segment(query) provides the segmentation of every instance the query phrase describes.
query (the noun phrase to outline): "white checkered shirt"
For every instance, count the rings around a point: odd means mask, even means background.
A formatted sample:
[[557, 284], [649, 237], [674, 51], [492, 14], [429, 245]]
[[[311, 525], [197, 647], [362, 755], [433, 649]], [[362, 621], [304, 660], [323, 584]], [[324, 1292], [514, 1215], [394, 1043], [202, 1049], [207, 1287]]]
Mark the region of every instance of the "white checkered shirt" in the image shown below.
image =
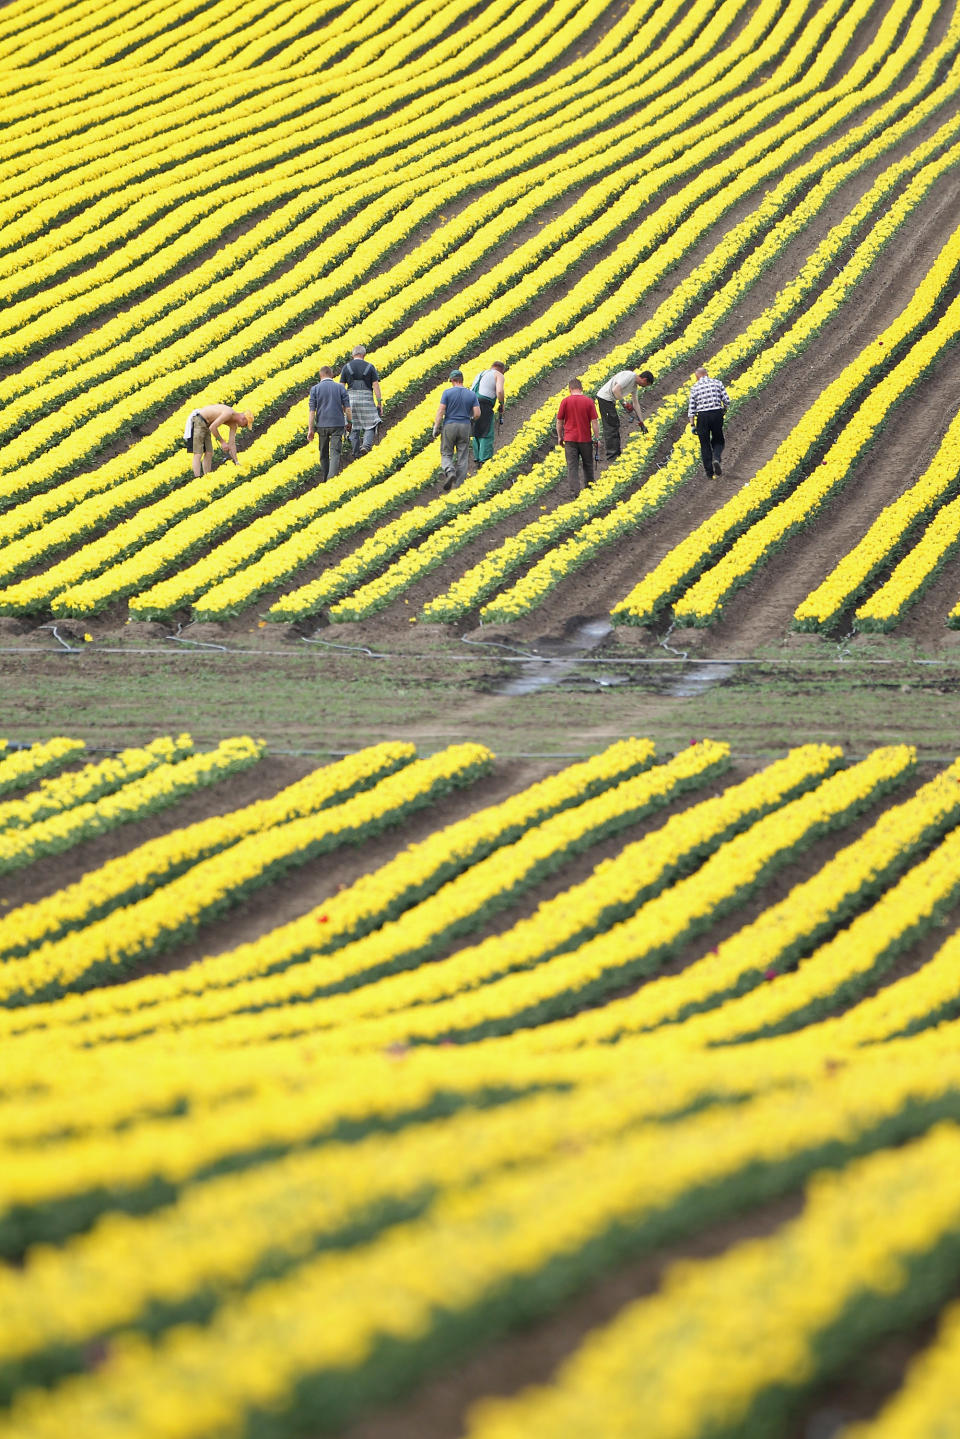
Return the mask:
[[689, 394], [688, 411], [688, 418], [693, 418], [699, 413], [710, 410], [725, 409], [729, 403], [729, 397], [722, 383], [714, 378], [707, 376], [696, 381]]

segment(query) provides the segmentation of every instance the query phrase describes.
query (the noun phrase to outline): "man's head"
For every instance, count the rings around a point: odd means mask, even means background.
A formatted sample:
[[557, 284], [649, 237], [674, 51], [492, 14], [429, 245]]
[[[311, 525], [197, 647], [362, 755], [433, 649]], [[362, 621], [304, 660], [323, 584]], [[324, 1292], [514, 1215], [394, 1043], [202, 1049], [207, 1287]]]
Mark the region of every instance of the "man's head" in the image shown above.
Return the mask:
[[332, 378], [333, 373], [332, 368], [328, 365], [322, 365], [319, 370], [319, 376], [321, 379], [328, 378]]
[[569, 382], [569, 386], [568, 386], [570, 393], [582, 393], [582, 384], [579, 378], [574, 377]]
[[645, 388], [654, 382], [654, 376], [648, 369], [637, 373], [637, 382], [639, 386]]
[[352, 353], [353, 357], [363, 359], [366, 353], [365, 345], [359, 344], [354, 346]]
[[502, 375], [505, 374], [506, 366], [504, 362], [498, 360], [492, 362], [491, 367], [496, 370]]
[[701, 366], [695, 370], [695, 379], [698, 380], [708, 377], [708, 372], [706, 368]]
[[458, 369], [453, 369], [449, 375], [449, 381], [453, 384], [463, 384], [463, 375], [462, 371]]
[[238, 427], [245, 429], [252, 430], [254, 423], [254, 416], [252, 412], [241, 412], [240, 422]]

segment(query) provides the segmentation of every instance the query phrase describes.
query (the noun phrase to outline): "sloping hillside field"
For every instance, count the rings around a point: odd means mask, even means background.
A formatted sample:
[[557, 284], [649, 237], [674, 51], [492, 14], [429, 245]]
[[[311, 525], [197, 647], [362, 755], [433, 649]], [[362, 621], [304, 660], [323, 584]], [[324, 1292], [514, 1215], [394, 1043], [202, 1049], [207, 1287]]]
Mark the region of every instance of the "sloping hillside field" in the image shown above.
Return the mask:
[[[960, 374], [960, 0], [518, 0], [513, 6], [433, 0], [11, 0], [0, 8], [0, 1426], [0, 1439], [953, 1439], [960, 1435]], [[337, 375], [358, 345], [379, 371], [384, 419], [372, 444], [323, 481], [306, 398], [323, 365]], [[574, 376], [590, 396], [623, 369], [654, 374], [591, 486], [570, 483], [554, 420]], [[491, 457], [446, 488], [433, 423], [451, 370], [471, 380], [500, 361], [506, 390]], [[686, 405], [699, 366], [729, 392], [722, 472], [707, 480]], [[183, 430], [195, 408], [222, 403], [255, 418], [196, 475]]]
[[[593, 4], [437, 5], [263, 6], [21, 4], [0, 16], [2, 215], [0, 612], [21, 616], [223, 620], [250, 612], [280, 622], [313, 618], [448, 625], [582, 611], [609, 612], [616, 625], [713, 625], [776, 638], [800, 630], [937, 628], [960, 621], [960, 585], [949, 562], [960, 535], [956, 367], [950, 359], [959, 324], [960, 11], [941, 0]], [[644, 435], [633, 425], [623, 452], [580, 497], [568, 492], [553, 419], [571, 373], [591, 392], [624, 366], [652, 370]], [[385, 425], [378, 445], [321, 485], [315, 446], [306, 444], [307, 392], [322, 362], [338, 370], [360, 340], [382, 375]], [[494, 356], [505, 362], [507, 402], [493, 462], [443, 494], [432, 425], [440, 390], [456, 364], [470, 381]], [[684, 415], [691, 371], [705, 360], [731, 394], [723, 478], [707, 483]], [[256, 413], [236, 467], [217, 452], [212, 475], [193, 479], [182, 437], [186, 415], [206, 399]]]

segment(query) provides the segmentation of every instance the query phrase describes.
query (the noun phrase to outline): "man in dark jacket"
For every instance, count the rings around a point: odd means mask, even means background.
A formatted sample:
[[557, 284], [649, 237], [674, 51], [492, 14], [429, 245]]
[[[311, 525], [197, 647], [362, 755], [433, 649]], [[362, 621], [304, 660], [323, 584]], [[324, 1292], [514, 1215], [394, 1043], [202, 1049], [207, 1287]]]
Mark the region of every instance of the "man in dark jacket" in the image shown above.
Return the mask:
[[308, 405], [309, 413], [307, 439], [308, 443], [312, 441], [316, 432], [319, 439], [321, 482], [334, 477], [339, 471], [345, 426], [350, 426], [351, 412], [348, 393], [345, 387], [334, 380], [331, 366], [320, 367], [318, 383], [310, 388]]

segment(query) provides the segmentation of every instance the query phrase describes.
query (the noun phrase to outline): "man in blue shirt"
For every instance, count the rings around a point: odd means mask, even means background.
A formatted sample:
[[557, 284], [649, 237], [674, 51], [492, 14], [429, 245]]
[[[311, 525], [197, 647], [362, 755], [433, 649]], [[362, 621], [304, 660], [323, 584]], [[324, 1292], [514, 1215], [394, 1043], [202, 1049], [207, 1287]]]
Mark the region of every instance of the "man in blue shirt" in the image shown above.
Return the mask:
[[340, 465], [344, 428], [350, 426], [351, 416], [348, 392], [343, 385], [334, 380], [331, 366], [320, 367], [318, 383], [311, 387], [308, 402], [309, 412], [307, 441], [311, 443], [315, 432], [319, 438], [321, 482], [334, 477], [338, 472]]
[[434, 422], [433, 435], [441, 434], [441, 469], [444, 477], [441, 492], [447, 492], [456, 484], [461, 485], [466, 478], [469, 460], [472, 421], [480, 417], [481, 411], [477, 395], [463, 385], [463, 373], [456, 368], [449, 375], [450, 386], [443, 391]]

